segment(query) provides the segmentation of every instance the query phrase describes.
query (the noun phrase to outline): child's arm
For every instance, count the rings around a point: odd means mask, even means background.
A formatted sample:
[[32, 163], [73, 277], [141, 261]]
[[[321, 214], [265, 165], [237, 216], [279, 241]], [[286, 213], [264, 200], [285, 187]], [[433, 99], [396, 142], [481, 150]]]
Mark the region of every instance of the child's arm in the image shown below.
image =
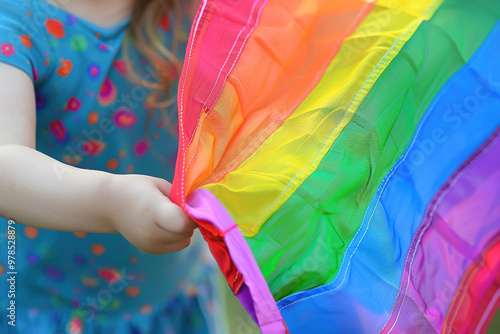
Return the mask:
[[35, 150], [36, 113], [33, 83], [24, 72], [12, 66], [0, 63], [0, 216], [28, 225], [41, 228], [57, 230], [105, 233], [121, 233], [138, 248], [149, 253], [158, 254], [181, 250], [188, 245], [195, 225], [180, 209], [168, 199], [170, 184], [163, 180], [151, 177], [136, 175], [115, 175], [99, 171], [79, 169], [59, 162]]

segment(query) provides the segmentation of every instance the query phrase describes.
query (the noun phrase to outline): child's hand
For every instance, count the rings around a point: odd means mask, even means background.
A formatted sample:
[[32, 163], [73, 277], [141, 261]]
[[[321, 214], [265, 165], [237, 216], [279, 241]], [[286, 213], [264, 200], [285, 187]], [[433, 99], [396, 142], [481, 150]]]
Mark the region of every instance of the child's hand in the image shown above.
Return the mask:
[[172, 185], [163, 179], [139, 175], [113, 175], [108, 195], [112, 197], [106, 200], [109, 205], [109, 219], [114, 228], [136, 247], [145, 252], [153, 254], [161, 254], [179, 251], [189, 246], [196, 225], [182, 210], [179, 206], [171, 202], [168, 196]]

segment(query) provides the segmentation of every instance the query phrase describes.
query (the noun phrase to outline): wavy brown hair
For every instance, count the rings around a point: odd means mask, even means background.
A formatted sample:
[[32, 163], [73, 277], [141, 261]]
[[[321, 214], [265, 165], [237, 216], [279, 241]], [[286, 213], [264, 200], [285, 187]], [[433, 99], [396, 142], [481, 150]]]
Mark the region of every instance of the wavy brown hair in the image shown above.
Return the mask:
[[[123, 53], [127, 66], [127, 75], [130, 81], [138, 85], [153, 89], [153, 93], [148, 97], [147, 110], [147, 119], [151, 121], [155, 109], [160, 109], [166, 131], [172, 134], [175, 133], [172, 115], [168, 115], [167, 108], [176, 102], [176, 98], [171, 96], [171, 86], [181, 72], [183, 63], [176, 57], [178, 50], [180, 27], [182, 16], [179, 0], [135, 0], [129, 28], [123, 47]], [[131, 43], [148, 61], [154, 69], [148, 71], [147, 80], [145, 74], [130, 61], [128, 49]], [[173, 36], [171, 45], [166, 45], [161, 37], [159, 28], [164, 17], [173, 18], [171, 27]], [[145, 125], [145, 132], [153, 154], [160, 160], [166, 159], [154, 150], [149, 134], [151, 122], [147, 121]]]

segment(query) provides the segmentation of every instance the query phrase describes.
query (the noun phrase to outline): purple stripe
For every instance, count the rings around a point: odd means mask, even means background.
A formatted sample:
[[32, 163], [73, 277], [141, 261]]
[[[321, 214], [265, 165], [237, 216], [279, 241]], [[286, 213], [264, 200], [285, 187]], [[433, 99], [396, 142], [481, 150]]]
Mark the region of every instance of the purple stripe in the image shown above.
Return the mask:
[[232, 259], [239, 272], [243, 275], [244, 283], [247, 286], [242, 288], [237, 296], [250, 314], [253, 315], [262, 332], [271, 334], [287, 333], [281, 314], [278, 309], [275, 301], [249, 247], [236, 224], [227, 211], [215, 196], [206, 189], [197, 189], [188, 197], [186, 207], [189, 213], [192, 217], [212, 223], [215, 227], [221, 231], [226, 231], [224, 240], [229, 250]]
[[428, 320], [439, 333], [443, 330], [443, 324], [450, 305], [466, 270], [477, 258], [488, 242], [500, 233], [500, 159], [500, 128], [492, 136], [484, 145], [459, 168], [440, 190], [427, 208], [425, 219], [414, 237], [405, 266], [400, 293], [396, 301], [390, 320], [384, 329], [383, 333], [418, 332], [425, 328], [419, 328], [419, 322], [411, 316], [425, 312], [426, 321], [421, 322], [425, 327]]

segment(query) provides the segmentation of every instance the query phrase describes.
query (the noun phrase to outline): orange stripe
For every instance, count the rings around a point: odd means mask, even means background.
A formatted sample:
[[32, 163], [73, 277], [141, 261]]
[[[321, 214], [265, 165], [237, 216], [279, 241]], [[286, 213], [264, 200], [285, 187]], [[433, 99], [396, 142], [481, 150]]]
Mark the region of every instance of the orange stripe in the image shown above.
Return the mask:
[[322, 0], [314, 2], [295, 0], [271, 0], [263, 10], [259, 24], [245, 45], [244, 53], [229, 76], [221, 94], [214, 106], [209, 105], [207, 111], [202, 113], [195, 135], [186, 153], [186, 194], [190, 193], [194, 188], [209, 182], [217, 182], [247, 158], [297, 107], [315, 86], [345, 39], [352, 33], [374, 6], [374, 2], [367, 0], [338, 1]]

